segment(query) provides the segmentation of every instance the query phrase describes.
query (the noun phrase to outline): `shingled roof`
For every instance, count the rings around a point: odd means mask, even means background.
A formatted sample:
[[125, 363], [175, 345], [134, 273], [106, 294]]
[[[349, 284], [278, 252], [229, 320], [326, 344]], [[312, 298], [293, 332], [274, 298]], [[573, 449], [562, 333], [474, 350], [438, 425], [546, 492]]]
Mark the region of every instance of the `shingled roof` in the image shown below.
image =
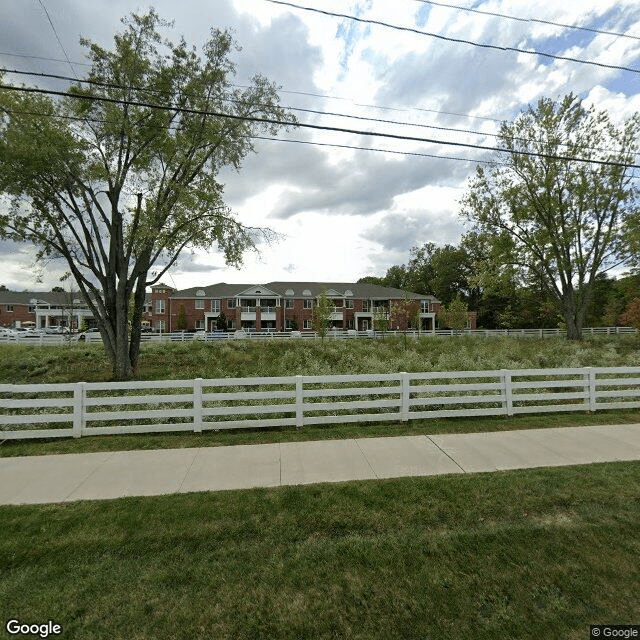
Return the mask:
[[[186, 299], [200, 297], [197, 292], [202, 291], [205, 298], [231, 298], [250, 288], [257, 287], [263, 287], [272, 291], [282, 297], [297, 298], [308, 297], [302, 294], [309, 290], [311, 297], [317, 297], [323, 289], [336, 292], [342, 296], [349, 290], [354, 299], [401, 299], [405, 297], [412, 299], [429, 299], [438, 302], [434, 296], [415, 293], [389, 287], [366, 283], [307, 282], [297, 282], [278, 281], [269, 283], [236, 284], [220, 283], [190, 288], [173, 292], [172, 298]], [[286, 293], [293, 290], [293, 294]]]

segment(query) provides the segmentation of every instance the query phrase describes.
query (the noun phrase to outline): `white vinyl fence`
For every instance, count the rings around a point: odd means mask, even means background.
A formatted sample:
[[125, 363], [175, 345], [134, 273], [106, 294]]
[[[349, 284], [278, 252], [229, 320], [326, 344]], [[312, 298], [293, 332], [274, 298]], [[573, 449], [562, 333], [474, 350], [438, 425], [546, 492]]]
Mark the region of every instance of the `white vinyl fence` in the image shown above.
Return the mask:
[[[267, 331], [249, 331], [215, 332], [199, 332], [179, 331], [168, 333], [143, 333], [141, 339], [142, 343], [203, 341], [216, 342], [223, 340], [246, 339], [253, 340], [276, 339], [319, 339], [318, 333], [311, 331], [285, 332]], [[567, 332], [560, 329], [513, 329], [441, 330], [432, 331], [409, 331], [405, 333], [410, 338], [449, 337], [465, 336], [480, 337], [499, 337], [503, 336], [543, 338], [565, 336]], [[10, 343], [29, 344], [35, 346], [58, 345], [69, 345], [81, 342], [101, 343], [102, 339], [99, 333], [79, 334], [53, 334], [24, 332], [11, 335], [0, 335], [0, 343]], [[403, 331], [378, 331], [332, 330], [327, 333], [328, 339], [380, 339], [391, 336], [405, 336]], [[596, 327], [594, 328], [583, 328], [583, 335], [612, 335], [637, 333], [637, 329], [630, 327]]]
[[640, 367], [588, 368], [437, 372], [381, 374], [178, 380], [96, 383], [0, 385], [0, 440], [114, 434], [213, 430], [268, 427], [302, 427], [309, 425], [476, 416], [509, 416], [528, 413], [640, 408]]

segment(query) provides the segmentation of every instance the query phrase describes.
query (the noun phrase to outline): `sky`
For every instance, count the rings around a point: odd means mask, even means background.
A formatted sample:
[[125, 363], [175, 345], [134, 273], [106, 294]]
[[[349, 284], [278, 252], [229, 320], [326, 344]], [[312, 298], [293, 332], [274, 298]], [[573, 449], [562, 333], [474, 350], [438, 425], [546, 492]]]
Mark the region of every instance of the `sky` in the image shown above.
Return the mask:
[[[640, 109], [640, 74], [451, 41], [458, 40], [535, 51], [640, 70], [640, 4], [635, 0], [566, 0], [562, 2], [524, 2], [517, 0], [455, 0], [433, 3], [422, 0], [292, 0], [293, 4], [423, 31], [431, 36], [309, 11], [264, 0], [157, 0], [153, 3], [118, 0], [0, 0], [0, 67], [68, 75], [82, 74], [85, 51], [78, 42], [81, 36], [110, 48], [123, 16], [155, 7], [161, 16], [175, 23], [166, 35], [201, 47], [213, 28], [231, 29], [241, 49], [234, 54], [236, 84], [245, 84], [258, 73], [278, 84], [281, 105], [343, 115], [325, 115], [296, 112], [299, 122], [433, 139], [437, 142], [416, 142], [349, 133], [300, 129], [278, 133], [279, 141], [255, 141], [256, 153], [246, 157], [239, 172], [224, 169], [219, 175], [226, 201], [242, 224], [270, 228], [278, 234], [278, 242], [260, 247], [260, 255], [248, 254], [241, 269], [226, 266], [218, 250], [186, 252], [162, 280], [179, 289], [219, 282], [258, 283], [285, 281], [353, 282], [366, 275], [383, 276], [390, 266], [408, 262], [411, 248], [431, 241], [437, 245], [456, 244], [465, 230], [459, 215], [461, 201], [478, 161], [491, 159], [491, 152], [442, 144], [437, 141], [495, 146], [498, 127], [543, 97], [556, 99], [573, 92], [621, 122]], [[61, 262], [38, 268], [32, 246], [0, 241], [0, 283], [15, 290], [52, 288], [67, 269]], [[387, 150], [349, 149], [344, 145]], [[38, 79], [31, 83], [47, 87], [47, 81]], [[584, 27], [580, 30], [548, 23]]]

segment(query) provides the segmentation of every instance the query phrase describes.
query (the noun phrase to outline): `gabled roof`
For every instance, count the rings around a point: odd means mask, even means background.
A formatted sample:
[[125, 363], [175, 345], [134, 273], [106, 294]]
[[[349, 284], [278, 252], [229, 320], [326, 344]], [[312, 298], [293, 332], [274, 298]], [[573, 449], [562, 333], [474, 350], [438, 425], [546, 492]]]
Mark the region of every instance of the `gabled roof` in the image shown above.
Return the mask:
[[[316, 298], [324, 288], [329, 297], [346, 297], [356, 299], [402, 299], [406, 296], [410, 299], [428, 299], [434, 302], [439, 302], [434, 296], [414, 293], [394, 288], [366, 283], [298, 282], [270, 282], [262, 284], [238, 284], [220, 283], [195, 287], [173, 292], [171, 297], [175, 299], [214, 298], [232, 298], [238, 296], [262, 296], [290, 298], [301, 298], [310, 297], [303, 292], [308, 291], [311, 297]], [[204, 291], [204, 296], [198, 293]]]
[[171, 297], [180, 299], [202, 297], [197, 295], [198, 291], [203, 290], [206, 298], [228, 298], [235, 297], [240, 292], [256, 285], [249, 284], [238, 284], [218, 283], [206, 286], [199, 286], [173, 292]]
[[266, 285], [252, 285], [244, 290], [237, 293], [236, 295], [243, 296], [278, 296], [279, 294], [272, 290]]
[[17, 292], [11, 291], [0, 291], [0, 304], [12, 304], [29, 306], [34, 305], [43, 306], [48, 305], [57, 307], [75, 305], [84, 305], [85, 303], [81, 293], [76, 291], [72, 292], [62, 292], [58, 291], [54, 292], [28, 291]]

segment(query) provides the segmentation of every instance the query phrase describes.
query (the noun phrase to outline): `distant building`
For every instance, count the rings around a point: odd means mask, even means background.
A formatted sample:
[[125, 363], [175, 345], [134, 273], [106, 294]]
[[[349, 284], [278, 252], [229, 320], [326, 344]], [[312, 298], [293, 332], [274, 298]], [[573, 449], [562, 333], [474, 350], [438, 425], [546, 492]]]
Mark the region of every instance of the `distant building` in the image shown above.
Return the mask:
[[[436, 315], [441, 304], [435, 297], [364, 283], [272, 282], [264, 284], [232, 284], [222, 283], [176, 291], [163, 283], [152, 287], [150, 312], [145, 314], [145, 320], [154, 330], [173, 331], [177, 329], [182, 306], [187, 329], [214, 330], [219, 316], [224, 313], [230, 330], [281, 331], [291, 330], [295, 322], [301, 331], [311, 330], [313, 307], [322, 291], [335, 303], [331, 321], [334, 328], [364, 331], [373, 328], [374, 313], [382, 311], [389, 313], [390, 305], [409, 299], [420, 305], [420, 320], [423, 330], [430, 331], [434, 329]], [[401, 322], [393, 322], [389, 329], [404, 328]]]
[[52, 292], [16, 292], [4, 290], [0, 292], [0, 326], [7, 327], [33, 327], [37, 328], [56, 327], [67, 327], [71, 329], [76, 329], [80, 327], [83, 319], [91, 320], [93, 316], [81, 294], [77, 292], [56, 291]]
[[[153, 286], [145, 301], [143, 325], [155, 331], [169, 332], [179, 330], [178, 317], [183, 315], [187, 330], [215, 330], [219, 316], [224, 312], [229, 330], [288, 331], [296, 324], [300, 331], [312, 331], [312, 310], [323, 289], [335, 305], [331, 320], [335, 329], [365, 331], [373, 328], [374, 315], [382, 313], [388, 316], [391, 306], [408, 299], [420, 308], [420, 330], [431, 331], [436, 328], [436, 316], [440, 308], [440, 301], [434, 297], [366, 283], [278, 282], [264, 284], [234, 284], [220, 283], [207, 286], [178, 290], [163, 284]], [[91, 311], [78, 292], [22, 292], [0, 291], [0, 326], [9, 327], [31, 326], [38, 328], [62, 326], [77, 330], [85, 319], [90, 326], [95, 324]], [[389, 330], [407, 329], [405, 319], [392, 317]], [[475, 312], [470, 312], [468, 328], [475, 329]]]

